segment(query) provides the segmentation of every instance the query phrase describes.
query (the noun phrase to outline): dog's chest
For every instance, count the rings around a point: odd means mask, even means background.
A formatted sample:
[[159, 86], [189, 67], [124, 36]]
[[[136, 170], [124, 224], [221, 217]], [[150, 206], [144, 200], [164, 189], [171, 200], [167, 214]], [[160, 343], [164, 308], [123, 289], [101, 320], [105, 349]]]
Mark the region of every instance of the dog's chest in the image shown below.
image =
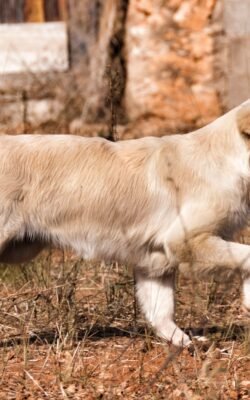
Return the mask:
[[239, 197], [237, 202], [231, 205], [224, 220], [223, 219], [220, 231], [220, 232], [223, 237], [229, 239], [233, 237], [235, 233], [246, 227], [247, 223], [248, 223], [249, 215], [250, 210], [248, 201], [247, 200], [247, 196], [244, 195], [242, 198]]

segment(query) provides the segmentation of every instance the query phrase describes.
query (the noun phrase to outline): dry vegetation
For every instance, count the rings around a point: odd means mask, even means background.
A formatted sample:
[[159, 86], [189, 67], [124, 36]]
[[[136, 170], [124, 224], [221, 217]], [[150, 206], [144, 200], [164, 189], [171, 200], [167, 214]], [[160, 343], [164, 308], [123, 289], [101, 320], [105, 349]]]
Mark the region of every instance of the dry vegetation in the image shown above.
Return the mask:
[[132, 273], [126, 266], [94, 264], [79, 261], [72, 256], [53, 251], [47, 253], [32, 263], [21, 266], [1, 266], [0, 309], [0, 399], [141, 399], [250, 399], [250, 353], [249, 322], [241, 312], [239, 277], [230, 278], [230, 282], [212, 279], [198, 283], [190, 276], [180, 275], [177, 280], [177, 318], [180, 325], [194, 334], [206, 334], [210, 341], [203, 347], [196, 345], [193, 355], [186, 350], [178, 351], [156, 338], [146, 326], [136, 306]]
[[[208, 341], [202, 346], [194, 342], [194, 352], [177, 350], [155, 337], [138, 310], [135, 297], [132, 271], [126, 266], [85, 263], [58, 251], [50, 251], [30, 264], [19, 266], [0, 265], [0, 400], [81, 399], [87, 400], [98, 399], [128, 399], [207, 400], [250, 399], [250, 331], [249, 316], [245, 316], [241, 310], [240, 279], [237, 275], [225, 281], [225, 277], [212, 277], [204, 281], [198, 281], [190, 274], [177, 276], [177, 323], [193, 335], [207, 335]], [[24, 118], [23, 124], [15, 130], [8, 128], [8, 121], [1, 121], [6, 124], [2, 133], [69, 133], [69, 122], [81, 117], [71, 133], [104, 136], [119, 134], [119, 127], [115, 128], [116, 118], [113, 109], [117, 104], [112, 101], [113, 92], [123, 93], [123, 81], [120, 89], [113, 85], [116, 75], [108, 74], [105, 78], [111, 86], [109, 96], [106, 100], [107, 114], [99, 114], [104, 123], [93, 125], [84, 124], [89, 117], [92, 123], [93, 117], [85, 103], [87, 74], [80, 67], [71, 77], [51, 77], [51, 86], [34, 76], [33, 85], [38, 85], [41, 97], [46, 98], [48, 87], [56, 88], [56, 95], [65, 105], [57, 121], [52, 121], [40, 126], [30, 126]], [[131, 123], [124, 137], [133, 137], [147, 130], [147, 134], [166, 133], [164, 124], [151, 119], [151, 124], [144, 117], [136, 124]], [[124, 122], [118, 111], [118, 122]]]
[[[133, 274], [126, 266], [98, 264], [92, 264], [77, 260], [73, 256], [56, 251], [49, 251], [30, 264], [19, 266], [0, 265], [0, 400], [63, 399], [126, 399], [209, 400], [250, 399], [250, 333], [249, 318], [241, 311], [240, 280], [238, 276], [227, 278], [218, 276], [198, 282], [192, 274], [182, 274], [177, 277], [177, 323], [192, 335], [206, 335], [209, 340], [203, 345], [195, 344], [193, 354], [186, 349], [181, 351], [156, 338], [145, 322], [137, 307], [134, 290]], [[114, 134], [118, 127], [114, 127], [115, 122], [110, 109], [109, 123], [85, 126], [81, 120], [81, 134], [93, 134], [106, 136]], [[25, 125], [25, 132], [63, 132], [67, 127], [62, 119], [62, 125], [56, 120], [57, 129], [52, 125], [31, 128]]]

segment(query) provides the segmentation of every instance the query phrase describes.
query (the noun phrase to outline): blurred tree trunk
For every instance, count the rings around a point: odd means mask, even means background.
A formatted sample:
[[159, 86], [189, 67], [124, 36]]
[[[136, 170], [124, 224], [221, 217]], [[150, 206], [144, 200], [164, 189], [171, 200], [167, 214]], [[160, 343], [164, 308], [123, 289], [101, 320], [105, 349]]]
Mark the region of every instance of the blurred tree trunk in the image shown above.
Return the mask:
[[94, 21], [93, 31], [96, 35], [90, 48], [90, 75], [89, 84], [87, 88], [87, 100], [83, 110], [82, 119], [85, 121], [95, 121], [100, 118], [104, 118], [106, 113], [107, 107], [113, 109], [117, 106], [121, 99], [124, 89], [125, 72], [124, 67], [123, 56], [124, 34], [128, 0], [99, 0], [96, 4], [99, 13], [97, 21]]
[[118, 6], [119, 1], [113, 0], [103, 0], [102, 11], [100, 17], [98, 33], [96, 42], [93, 42], [91, 54], [90, 69], [90, 78], [89, 85], [87, 89], [88, 93], [87, 100], [85, 107], [84, 120], [91, 118], [95, 120], [102, 107], [105, 100], [104, 81], [107, 67], [110, 60], [110, 53], [109, 49], [111, 40], [114, 33], [114, 29]]
[[23, 22], [24, 20], [24, 11], [23, 13], [24, 7], [24, 0], [0, 0], [0, 23], [12, 23]]
[[68, 1], [66, 0], [58, 0], [59, 17], [60, 20], [65, 21], [68, 19]]
[[59, 17], [59, 11], [58, 0], [51, 0], [47, 1], [45, 0], [44, 5], [45, 13], [45, 17], [46, 21], [58, 21]]
[[25, 9], [24, 7], [25, 21], [28, 22], [43, 22], [45, 18], [44, 7], [44, 0], [25, 0]]

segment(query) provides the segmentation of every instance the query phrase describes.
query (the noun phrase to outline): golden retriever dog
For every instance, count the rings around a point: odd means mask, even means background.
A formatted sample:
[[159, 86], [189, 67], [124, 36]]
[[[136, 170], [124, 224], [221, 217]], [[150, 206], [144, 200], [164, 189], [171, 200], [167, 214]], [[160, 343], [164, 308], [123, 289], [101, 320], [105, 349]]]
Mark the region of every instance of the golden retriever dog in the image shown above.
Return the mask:
[[0, 252], [0, 261], [11, 262], [25, 261], [41, 250], [43, 243], [50, 242], [63, 248], [72, 248], [84, 259], [114, 260], [134, 266], [136, 278], [137, 293], [142, 309], [158, 335], [178, 346], [187, 346], [191, 339], [174, 323], [174, 272], [180, 263], [189, 263], [196, 271], [209, 271], [215, 268], [239, 270], [243, 278], [243, 300], [245, 308], [250, 309], [250, 246], [233, 242], [233, 235], [247, 224], [249, 210], [250, 100], [205, 127], [189, 134], [169, 136], [158, 138], [149, 137], [140, 139], [113, 143], [101, 138], [87, 138], [65, 135], [41, 135], [0, 136]]

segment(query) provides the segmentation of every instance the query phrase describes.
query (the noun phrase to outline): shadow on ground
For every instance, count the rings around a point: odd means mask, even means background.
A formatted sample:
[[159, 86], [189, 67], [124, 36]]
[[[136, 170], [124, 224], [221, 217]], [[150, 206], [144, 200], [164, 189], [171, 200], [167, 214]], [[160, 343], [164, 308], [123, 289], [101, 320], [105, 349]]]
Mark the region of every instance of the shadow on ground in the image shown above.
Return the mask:
[[[93, 341], [101, 340], [105, 338], [118, 337], [129, 337], [134, 338], [138, 336], [142, 336], [149, 335], [148, 331], [143, 327], [128, 327], [120, 328], [95, 325], [90, 327], [76, 331], [73, 338], [76, 341], [81, 341], [87, 339]], [[244, 337], [249, 327], [244, 324], [230, 324], [232, 325], [220, 326], [213, 326], [204, 328], [202, 327], [184, 329], [188, 333], [192, 336], [205, 336], [215, 341], [223, 339], [225, 341], [239, 340]], [[0, 340], [0, 348], [5, 347], [9, 347], [26, 343], [39, 345], [55, 343], [60, 338], [60, 334], [55, 328], [50, 330], [44, 330], [33, 332], [29, 336], [18, 335], [10, 337], [6, 339]]]

